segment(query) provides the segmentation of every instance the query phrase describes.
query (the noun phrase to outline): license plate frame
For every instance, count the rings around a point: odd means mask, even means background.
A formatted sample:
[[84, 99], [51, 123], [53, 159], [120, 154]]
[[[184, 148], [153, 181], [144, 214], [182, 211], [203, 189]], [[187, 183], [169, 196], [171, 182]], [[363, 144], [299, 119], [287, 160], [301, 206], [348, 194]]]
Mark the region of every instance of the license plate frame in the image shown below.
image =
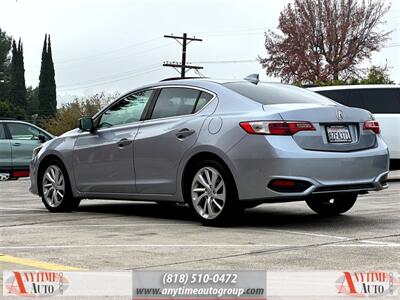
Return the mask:
[[336, 125], [326, 125], [325, 128], [328, 143], [333, 144], [342, 144], [346, 143], [347, 144], [353, 142], [349, 126], [347, 125], [340, 125], [334, 124]]

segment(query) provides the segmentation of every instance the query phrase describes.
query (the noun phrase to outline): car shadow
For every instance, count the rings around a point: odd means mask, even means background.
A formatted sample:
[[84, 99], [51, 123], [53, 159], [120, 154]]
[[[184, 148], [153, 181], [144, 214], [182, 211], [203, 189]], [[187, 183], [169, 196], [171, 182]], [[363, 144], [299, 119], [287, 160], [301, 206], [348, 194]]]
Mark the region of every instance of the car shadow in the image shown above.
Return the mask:
[[[265, 204], [251, 209], [246, 210], [241, 214], [237, 218], [229, 227], [245, 227], [277, 229], [298, 229], [317, 228], [321, 230], [334, 228], [335, 232], [342, 228], [370, 226], [373, 222], [374, 215], [362, 216], [349, 212], [346, 214], [338, 216], [321, 216], [308, 209], [304, 203], [304, 208], [299, 209], [298, 204], [294, 209], [287, 203], [284, 204], [274, 205]], [[166, 220], [177, 222], [199, 224], [195, 218], [190, 208], [186, 205], [174, 204], [169, 205], [165, 204], [158, 204], [151, 202], [132, 202], [102, 203], [91, 204], [88, 201], [79, 207], [77, 211], [95, 214], [114, 214], [124, 216], [133, 216]]]

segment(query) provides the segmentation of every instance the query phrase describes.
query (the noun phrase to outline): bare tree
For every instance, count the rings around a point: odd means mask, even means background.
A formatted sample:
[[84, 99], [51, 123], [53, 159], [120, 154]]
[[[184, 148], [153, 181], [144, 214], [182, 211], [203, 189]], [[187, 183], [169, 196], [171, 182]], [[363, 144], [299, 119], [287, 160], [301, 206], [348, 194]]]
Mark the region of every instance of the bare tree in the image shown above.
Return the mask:
[[388, 12], [390, 5], [386, 6], [383, 0], [370, 0], [366, 1], [348, 0], [295, 0], [293, 4], [288, 4], [280, 14], [278, 28], [281, 33], [271, 31], [265, 32], [265, 46], [268, 56], [264, 58], [259, 57], [260, 62], [265, 69], [267, 75], [281, 77], [283, 82], [292, 82], [311, 83], [330, 80], [346, 79], [359, 76], [361, 71], [357, 65], [365, 59], [371, 58], [372, 52], [380, 50], [389, 38], [390, 33], [378, 29], [379, 25], [385, 24], [383, 17]]

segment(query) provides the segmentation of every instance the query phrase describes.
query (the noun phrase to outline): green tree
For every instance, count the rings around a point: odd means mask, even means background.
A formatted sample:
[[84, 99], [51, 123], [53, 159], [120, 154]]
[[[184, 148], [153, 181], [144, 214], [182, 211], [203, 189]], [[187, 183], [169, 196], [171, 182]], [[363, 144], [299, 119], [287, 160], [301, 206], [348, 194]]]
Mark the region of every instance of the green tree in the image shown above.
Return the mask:
[[0, 27], [0, 102], [4, 101], [8, 98], [9, 90], [9, 69], [10, 59], [9, 55], [11, 48], [11, 37], [7, 36], [6, 32], [2, 31]]
[[26, 97], [25, 74], [23, 52], [23, 45], [20, 39], [18, 43], [18, 47], [14, 39], [12, 43], [12, 50], [11, 71], [10, 94], [9, 100], [11, 105], [17, 108], [22, 111], [26, 111], [27, 105]]
[[[320, 81], [316, 82], [316, 85], [321, 86], [345, 85], [374, 84], [395, 84], [390, 78], [387, 65], [383, 66], [377, 66], [373, 65], [372, 67], [367, 70], [366, 75], [356, 78], [348, 78], [348, 80], [338, 80]], [[300, 83], [296, 85], [301, 85]]]
[[382, 67], [378, 66], [372, 66], [369, 70], [369, 71], [366, 78], [360, 80], [358, 84], [394, 84], [394, 81], [391, 80], [389, 76], [387, 66]]
[[39, 91], [38, 87], [34, 88], [31, 86], [30, 85], [27, 89], [27, 112], [29, 115], [29, 116], [40, 113], [39, 112], [39, 97], [38, 93]]
[[45, 118], [54, 116], [57, 110], [56, 87], [54, 66], [52, 56], [50, 36], [46, 34], [45, 37], [42, 54], [42, 60], [40, 73], [39, 80], [39, 108], [40, 116]]
[[22, 120], [26, 119], [25, 118], [25, 111], [19, 108], [13, 106], [8, 102], [10, 101], [0, 101], [0, 117], [7, 117], [14, 118]]

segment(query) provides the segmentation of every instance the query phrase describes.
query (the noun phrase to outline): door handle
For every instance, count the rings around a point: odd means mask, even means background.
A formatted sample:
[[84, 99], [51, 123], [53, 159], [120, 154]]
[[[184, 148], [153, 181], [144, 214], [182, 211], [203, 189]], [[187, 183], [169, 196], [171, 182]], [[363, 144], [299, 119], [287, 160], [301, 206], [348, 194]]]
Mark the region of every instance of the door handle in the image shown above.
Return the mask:
[[22, 144], [18, 142], [11, 144], [14, 146], [20, 146]]
[[183, 139], [195, 133], [195, 130], [191, 130], [186, 128], [179, 130], [178, 133], [176, 135], [178, 139]]
[[132, 140], [131, 140], [124, 138], [120, 140], [117, 144], [119, 148], [123, 148], [123, 147], [128, 145], [132, 143]]

